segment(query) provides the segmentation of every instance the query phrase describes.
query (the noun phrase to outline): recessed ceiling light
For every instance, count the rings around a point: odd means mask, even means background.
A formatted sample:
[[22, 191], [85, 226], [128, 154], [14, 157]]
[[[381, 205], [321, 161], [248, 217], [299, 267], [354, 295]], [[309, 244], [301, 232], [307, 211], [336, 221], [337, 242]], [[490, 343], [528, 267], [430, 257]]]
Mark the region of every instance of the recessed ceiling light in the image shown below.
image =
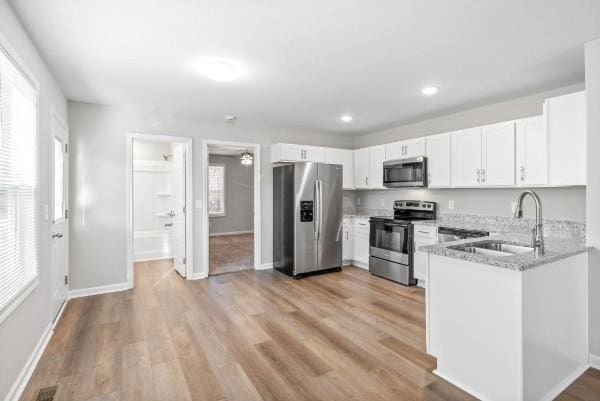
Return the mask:
[[238, 78], [240, 74], [239, 68], [232, 64], [226, 62], [220, 61], [210, 61], [205, 64], [202, 68], [202, 73], [208, 78], [214, 81], [219, 82], [229, 82], [234, 80]]
[[423, 94], [428, 96], [436, 94], [438, 92], [438, 88], [434, 86], [430, 86], [422, 89], [422, 92]]
[[342, 115], [340, 118], [342, 122], [348, 123], [352, 121], [353, 119], [354, 118], [350, 115], [346, 114], [347, 115]]

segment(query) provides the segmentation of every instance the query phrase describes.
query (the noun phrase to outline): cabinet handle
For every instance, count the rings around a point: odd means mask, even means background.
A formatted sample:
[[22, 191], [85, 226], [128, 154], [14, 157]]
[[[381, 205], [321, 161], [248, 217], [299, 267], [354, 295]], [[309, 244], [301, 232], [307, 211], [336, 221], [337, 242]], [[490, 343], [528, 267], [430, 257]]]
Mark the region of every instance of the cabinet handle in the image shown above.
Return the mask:
[[368, 187], [369, 183], [369, 177], [365, 177], [366, 179], [366, 184]]
[[477, 183], [480, 183], [481, 181], [481, 170], [479, 169], [477, 169]]
[[486, 179], [486, 170], [484, 169], [482, 169], [482, 179], [481, 179], [482, 181], [480, 182], [485, 183]]
[[525, 177], [524, 174], [525, 171], [524, 166], [521, 166], [520, 169], [520, 181], [523, 182]]

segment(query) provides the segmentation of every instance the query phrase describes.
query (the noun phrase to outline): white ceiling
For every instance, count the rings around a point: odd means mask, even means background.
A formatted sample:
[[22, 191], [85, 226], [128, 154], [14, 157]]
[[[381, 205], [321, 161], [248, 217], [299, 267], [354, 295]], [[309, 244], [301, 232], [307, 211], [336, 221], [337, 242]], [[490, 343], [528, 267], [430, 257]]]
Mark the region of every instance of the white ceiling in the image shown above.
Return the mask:
[[[429, 116], [583, 81], [583, 43], [600, 36], [600, 0], [322, 0], [318, 1], [276, 0], [85, 0], [8, 0], [57, 77], [68, 98], [87, 102], [120, 105], [172, 113], [183, 113], [218, 120], [230, 113], [245, 121], [349, 133], [366, 132]], [[194, 69], [195, 61], [221, 57], [239, 64], [245, 70], [242, 78], [232, 83], [218, 83], [207, 80]], [[441, 91], [435, 97], [425, 98], [420, 92], [425, 85], [438, 85]], [[351, 113], [355, 120], [348, 125], [338, 121], [341, 113]]]

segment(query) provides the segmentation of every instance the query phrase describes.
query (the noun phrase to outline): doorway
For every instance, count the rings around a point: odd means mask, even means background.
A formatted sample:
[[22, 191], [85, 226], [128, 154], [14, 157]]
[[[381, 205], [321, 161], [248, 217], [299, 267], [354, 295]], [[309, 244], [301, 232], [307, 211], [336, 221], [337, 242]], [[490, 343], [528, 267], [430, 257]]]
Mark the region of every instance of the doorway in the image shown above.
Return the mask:
[[206, 263], [208, 276], [259, 268], [260, 232], [257, 206], [260, 192], [259, 185], [259, 145], [224, 142], [206, 142], [205, 147], [206, 162], [205, 199], [206, 208], [204, 214], [207, 256]]
[[182, 277], [189, 277], [193, 269], [193, 263], [191, 206], [191, 139], [166, 136], [135, 134], [128, 134], [128, 208], [129, 212], [128, 225], [128, 283], [131, 288], [134, 284], [134, 271], [154, 262], [159, 263], [163, 266], [167, 265]]
[[52, 228], [51, 262], [52, 280], [52, 287], [51, 312], [55, 322], [57, 321], [67, 298], [68, 288], [68, 185], [69, 170], [68, 155], [68, 125], [52, 110], [51, 114], [50, 161], [51, 183], [51, 205], [45, 212], [51, 220]]

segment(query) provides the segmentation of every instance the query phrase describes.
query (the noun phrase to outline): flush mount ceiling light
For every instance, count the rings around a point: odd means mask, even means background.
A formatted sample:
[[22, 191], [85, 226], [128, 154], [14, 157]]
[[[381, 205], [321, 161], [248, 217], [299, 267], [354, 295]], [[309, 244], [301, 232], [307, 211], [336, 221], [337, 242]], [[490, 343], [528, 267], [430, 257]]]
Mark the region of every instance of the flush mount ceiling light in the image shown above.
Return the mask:
[[251, 165], [252, 165], [253, 161], [253, 156], [246, 150], [241, 154], [240, 159], [241, 164], [246, 166]]
[[435, 94], [438, 92], [438, 88], [434, 86], [429, 86], [422, 89], [422, 93], [427, 96], [430, 96]]
[[346, 114], [347, 115], [342, 115], [340, 118], [341, 121], [347, 123], [351, 122], [353, 119], [354, 118], [350, 115]]
[[221, 61], [209, 61], [202, 66], [201, 70], [204, 75], [208, 78], [214, 81], [219, 82], [229, 82], [234, 80], [238, 78], [240, 74], [240, 69], [236, 66], [227, 62]]

